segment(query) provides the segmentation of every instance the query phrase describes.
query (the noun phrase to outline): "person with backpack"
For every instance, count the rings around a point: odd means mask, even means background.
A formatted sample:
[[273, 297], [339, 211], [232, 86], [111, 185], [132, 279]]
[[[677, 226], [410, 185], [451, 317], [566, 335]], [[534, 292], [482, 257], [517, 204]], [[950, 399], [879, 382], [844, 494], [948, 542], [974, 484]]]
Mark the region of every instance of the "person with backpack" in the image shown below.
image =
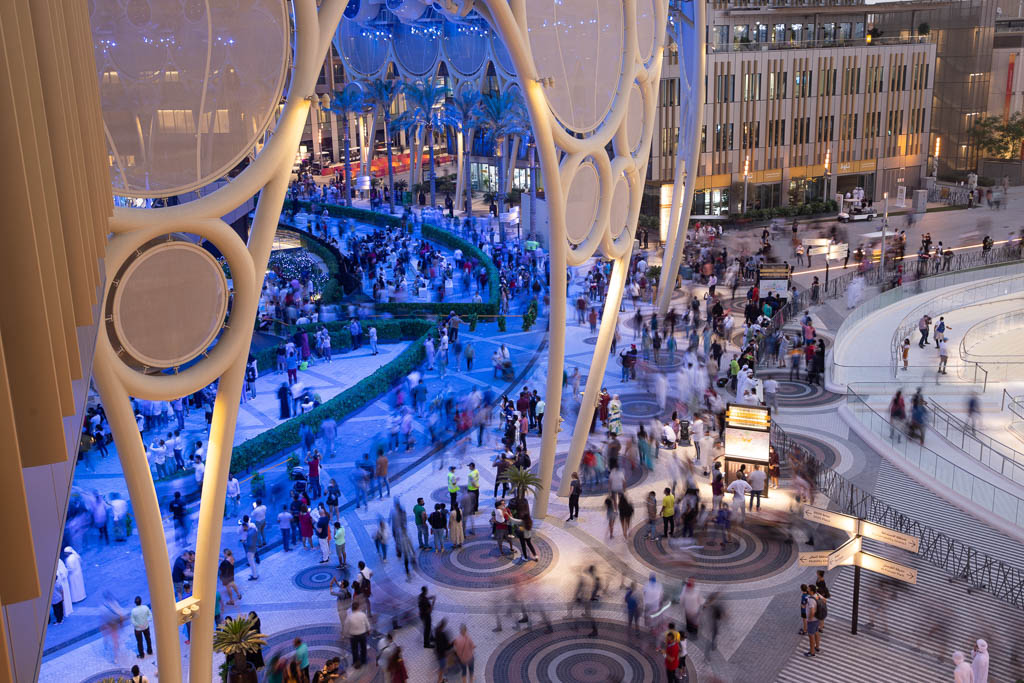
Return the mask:
[[815, 586], [815, 592], [818, 602], [819, 633], [824, 633], [824, 622], [827, 615], [827, 601], [831, 596], [824, 578], [825, 570], [818, 570]]
[[357, 563], [358, 572], [352, 583], [353, 591], [353, 602], [360, 602], [365, 606], [367, 616], [372, 618], [372, 611], [370, 598], [372, 593], [371, 580], [373, 573], [365, 564], [362, 560]]

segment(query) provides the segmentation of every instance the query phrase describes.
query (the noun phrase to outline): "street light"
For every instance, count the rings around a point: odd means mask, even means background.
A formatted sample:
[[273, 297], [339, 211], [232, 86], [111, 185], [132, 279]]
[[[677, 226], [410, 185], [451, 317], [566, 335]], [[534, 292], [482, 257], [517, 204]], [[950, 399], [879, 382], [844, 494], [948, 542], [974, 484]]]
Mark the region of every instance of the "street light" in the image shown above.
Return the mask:
[[889, 195], [888, 191], [883, 192], [884, 206], [884, 213], [882, 227], [881, 254], [880, 265], [881, 273], [880, 277], [884, 277], [885, 271], [886, 239], [886, 233], [888, 221], [888, 199]]
[[825, 199], [826, 200], [830, 199], [832, 194], [831, 187], [831, 172], [830, 168], [831, 148], [827, 147], [824, 163]]
[[750, 156], [748, 153], [745, 160], [743, 176], [744, 176], [744, 184], [743, 207], [743, 213], [745, 214], [747, 210], [747, 194], [749, 178]]

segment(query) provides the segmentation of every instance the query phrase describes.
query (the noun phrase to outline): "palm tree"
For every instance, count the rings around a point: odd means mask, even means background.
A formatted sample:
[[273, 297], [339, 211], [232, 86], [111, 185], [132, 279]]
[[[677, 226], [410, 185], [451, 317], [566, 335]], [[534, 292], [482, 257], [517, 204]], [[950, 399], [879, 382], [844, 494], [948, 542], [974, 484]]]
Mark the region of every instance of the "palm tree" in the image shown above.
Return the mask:
[[366, 101], [376, 109], [380, 108], [383, 113], [385, 139], [387, 154], [390, 193], [390, 211], [394, 213], [395, 182], [394, 175], [392, 144], [390, 135], [392, 122], [391, 107], [399, 92], [399, 83], [394, 78], [384, 80], [377, 80], [367, 83]]
[[[498, 172], [497, 205], [499, 214], [503, 212], [505, 195], [504, 186], [504, 164], [503, 147], [508, 138], [522, 133], [520, 110], [522, 106], [518, 95], [511, 91], [488, 93], [482, 96], [475, 125], [486, 134], [488, 140], [493, 141], [498, 162]], [[504, 227], [501, 231], [501, 241], [505, 240]]]
[[[462, 89], [459, 94], [449, 100], [445, 105], [443, 112], [444, 122], [457, 130], [458, 134], [458, 157], [459, 181], [465, 190], [467, 216], [472, 216], [472, 190], [469, 169], [469, 149], [472, 139], [472, 127], [481, 98], [480, 93], [467, 86]], [[456, 195], [458, 195], [460, 187], [456, 187]]]
[[543, 487], [540, 478], [527, 469], [516, 467], [510, 467], [505, 474], [506, 480], [515, 492], [515, 500], [525, 501], [527, 493], [535, 493]]
[[331, 105], [326, 109], [342, 118], [343, 123], [342, 127], [344, 144], [344, 175], [346, 191], [346, 205], [352, 207], [352, 185], [350, 177], [350, 144], [349, 115], [354, 114], [363, 114], [366, 110], [366, 105], [361, 91], [355, 87], [350, 87], [334, 93]]
[[431, 206], [436, 206], [436, 193], [433, 133], [435, 128], [443, 126], [439, 107], [445, 96], [446, 92], [445, 88], [426, 81], [419, 81], [415, 83], [406, 83], [403, 87], [407, 109], [402, 115], [405, 124], [409, 129], [422, 131], [424, 143], [428, 145], [429, 153], [430, 198]]
[[213, 650], [224, 654], [230, 661], [231, 673], [229, 677], [229, 681], [256, 681], [256, 671], [247, 666], [246, 655], [257, 652], [262, 647], [266, 645], [266, 636], [255, 629], [255, 621], [252, 617], [246, 616], [223, 622], [215, 631], [213, 638]]

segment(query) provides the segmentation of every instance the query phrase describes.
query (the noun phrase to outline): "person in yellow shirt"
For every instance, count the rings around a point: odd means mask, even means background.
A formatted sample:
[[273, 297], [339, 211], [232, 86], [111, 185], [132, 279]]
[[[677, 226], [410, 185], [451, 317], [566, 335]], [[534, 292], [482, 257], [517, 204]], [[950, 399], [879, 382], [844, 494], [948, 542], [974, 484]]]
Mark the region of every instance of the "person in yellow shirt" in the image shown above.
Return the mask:
[[662, 500], [662, 506], [663, 536], [667, 536], [674, 535], [675, 529], [675, 523], [674, 519], [675, 513], [675, 497], [672, 493], [671, 489], [666, 487], [664, 490], [664, 496]]

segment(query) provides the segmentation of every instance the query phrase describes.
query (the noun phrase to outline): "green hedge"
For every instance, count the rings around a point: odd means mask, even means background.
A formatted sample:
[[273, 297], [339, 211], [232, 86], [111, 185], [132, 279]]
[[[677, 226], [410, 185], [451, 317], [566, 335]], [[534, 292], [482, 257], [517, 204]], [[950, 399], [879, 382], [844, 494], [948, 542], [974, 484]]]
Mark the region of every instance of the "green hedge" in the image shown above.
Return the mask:
[[791, 205], [761, 209], [752, 209], [742, 214], [743, 218], [758, 220], [779, 217], [810, 216], [838, 211], [838, 205], [836, 201], [830, 200], [808, 203], [800, 205]]
[[[432, 327], [429, 322], [421, 319], [375, 319], [371, 321], [362, 321], [364, 334], [371, 325], [377, 328], [379, 343], [392, 343], [404, 340], [415, 339], [424, 333], [425, 326]], [[339, 320], [325, 323], [314, 323], [300, 326], [292, 325], [282, 327], [281, 336], [286, 340], [302, 328], [309, 334], [311, 349], [315, 344], [313, 337], [322, 325], [327, 327], [331, 340], [333, 353], [343, 353], [351, 350], [353, 346], [349, 329], [350, 321]], [[255, 354], [258, 368], [262, 371], [274, 369], [276, 364], [276, 347], [270, 347]]]
[[[422, 363], [425, 357], [424, 344], [426, 337], [434, 328], [433, 322], [422, 320], [407, 320], [403, 321], [375, 321], [378, 331], [378, 339], [382, 341], [384, 333], [419, 331], [418, 338], [396, 358], [346, 390], [309, 412], [295, 417], [233, 448], [231, 466], [231, 473], [236, 474], [250, 470], [262, 464], [269, 458], [294, 447], [299, 441], [299, 429], [305, 423], [317, 430], [322, 421], [329, 417], [339, 420], [358, 410], [392, 388], [396, 382], [407, 375]], [[327, 323], [329, 330], [340, 323]]]
[[[376, 311], [402, 316], [417, 314], [445, 315], [450, 311], [454, 311], [461, 316], [474, 315], [494, 315], [498, 313], [500, 284], [498, 271], [491, 259], [474, 244], [446, 230], [431, 224], [423, 223], [421, 231], [423, 238], [453, 249], [461, 249], [466, 258], [474, 258], [484, 265], [488, 273], [489, 295], [484, 303], [430, 302], [388, 302], [375, 304]], [[403, 219], [389, 215], [367, 210], [324, 203], [317, 206], [326, 208], [330, 216], [352, 218], [361, 222], [379, 226], [397, 227], [403, 224]], [[311, 202], [300, 200], [299, 205], [302, 209], [311, 210]]]

